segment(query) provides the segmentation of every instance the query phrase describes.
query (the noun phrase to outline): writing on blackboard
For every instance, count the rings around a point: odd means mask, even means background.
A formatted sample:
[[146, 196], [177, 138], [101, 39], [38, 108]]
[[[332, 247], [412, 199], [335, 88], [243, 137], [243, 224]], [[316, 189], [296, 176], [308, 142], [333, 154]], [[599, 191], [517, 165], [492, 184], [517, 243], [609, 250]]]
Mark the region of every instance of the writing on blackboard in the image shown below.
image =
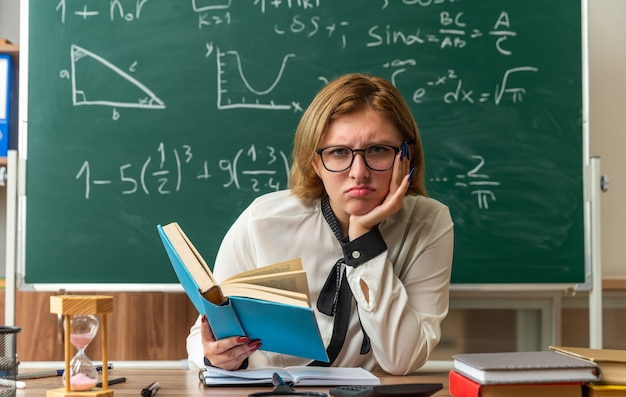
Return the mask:
[[320, 32], [322, 32], [330, 39], [334, 37], [338, 37], [341, 44], [341, 48], [345, 49], [347, 46], [347, 37], [345, 33], [343, 33], [345, 28], [349, 26], [349, 21], [343, 21], [338, 22], [332, 21], [324, 21], [318, 16], [313, 16], [307, 19], [297, 15], [284, 25], [280, 23], [276, 23], [274, 26], [274, 33], [279, 36], [287, 34], [301, 34], [308, 38], [315, 36]]
[[[27, 283], [175, 283], [151, 227], [170, 215], [188, 221], [209, 256], [214, 256], [225, 233], [247, 203], [267, 192], [288, 189], [287, 155], [292, 149], [293, 131], [311, 99], [326, 82], [343, 73], [366, 72], [394, 81], [418, 120], [425, 142], [429, 194], [449, 206], [455, 225], [455, 265], [451, 279], [453, 283], [578, 283], [585, 280], [584, 178], [581, 172], [586, 146], [584, 130], [584, 0], [375, 0], [356, 2], [334, 0], [104, 0], [32, 1], [28, 7], [28, 67], [27, 104], [28, 141], [23, 206], [22, 260], [28, 257]], [[107, 277], [88, 275], [83, 270], [87, 256], [95, 267], [108, 268]], [[63, 245], [51, 235], [66, 235]], [[562, 150], [549, 152], [556, 141]]]
[[[477, 102], [483, 103], [493, 99], [494, 105], [500, 105], [504, 99], [510, 99], [514, 104], [522, 101], [526, 91], [525, 87], [516, 85], [512, 80], [516, 74], [527, 72], [538, 73], [538, 68], [531, 66], [522, 66], [505, 70], [501, 82], [495, 84], [492, 92], [484, 90], [477, 91], [464, 85], [463, 79], [458, 76], [455, 70], [451, 69], [437, 75], [436, 78], [430, 80], [425, 83], [425, 87], [419, 87], [414, 90], [410, 100], [418, 104], [424, 102], [429, 91], [436, 91], [434, 95], [439, 95], [440, 100], [447, 104], [464, 103], [469, 104], [473, 104]], [[384, 68], [394, 68], [391, 80], [394, 85], [397, 85], [401, 74], [407, 71], [407, 67], [416, 66], [418, 62], [414, 59], [408, 59], [404, 60], [394, 60], [383, 65]]]
[[[215, 168], [215, 162], [221, 174], [221, 187], [225, 189], [247, 189], [255, 194], [286, 189], [288, 184], [289, 164], [287, 155], [283, 151], [267, 145], [261, 151], [253, 144], [246, 148], [238, 149], [231, 159], [219, 159], [212, 163], [204, 159], [197, 162], [191, 146], [186, 145], [166, 151], [165, 144], [159, 143], [156, 156], [147, 156], [141, 164], [126, 163], [119, 166], [117, 178], [97, 178], [92, 175], [92, 163], [85, 159], [74, 178], [80, 182], [84, 197], [87, 201], [94, 194], [93, 190], [98, 187], [111, 186], [119, 193], [124, 195], [143, 194], [148, 195], [153, 194], [166, 195], [181, 192], [183, 188], [185, 179], [207, 180], [214, 177], [211, 170]], [[483, 156], [473, 155], [469, 157], [477, 163], [463, 174], [456, 174], [454, 186], [458, 188], [469, 189], [469, 194], [476, 197], [478, 209], [488, 210], [490, 202], [496, 201], [496, 195], [493, 189], [501, 185], [499, 181], [494, 181], [484, 172], [485, 160]], [[451, 181], [449, 177], [432, 177], [429, 181], [444, 183]]]
[[287, 156], [283, 151], [267, 145], [260, 151], [254, 144], [245, 149], [239, 149], [231, 159], [218, 159], [213, 163], [205, 159], [197, 161], [191, 146], [187, 145], [167, 150], [164, 144], [160, 143], [155, 156], [148, 155], [140, 164], [126, 163], [119, 166], [117, 177], [94, 177], [93, 164], [88, 160], [84, 160], [74, 178], [81, 183], [81, 189], [86, 200], [98, 192], [92, 191], [99, 187], [112, 186], [119, 193], [124, 195], [143, 194], [148, 195], [153, 194], [166, 195], [183, 191], [185, 179], [208, 180], [213, 177], [211, 171], [217, 162], [217, 168], [222, 172], [221, 187], [240, 190], [247, 189], [255, 193], [286, 189], [289, 166]]
[[[61, 77], [71, 79], [72, 85], [72, 97], [74, 106], [89, 105], [103, 105], [115, 107], [128, 107], [152, 109], [164, 109], [166, 104], [141, 82], [100, 56], [73, 44], [71, 48], [72, 59], [71, 72], [65, 70], [61, 72]], [[271, 98], [272, 92], [280, 82], [289, 59], [294, 58], [296, 54], [286, 54], [283, 59], [273, 81], [261, 88], [253, 87], [248, 81], [241, 66], [241, 57], [237, 51], [222, 52], [217, 49], [217, 74], [218, 78], [217, 99], [217, 108], [221, 110], [237, 108], [251, 108], [275, 110], [291, 110], [301, 113], [303, 109], [298, 101], [294, 101], [287, 98]], [[494, 104], [499, 105], [503, 99], [509, 98], [515, 103], [521, 101], [526, 91], [524, 87], [518, 86], [511, 82], [515, 75], [524, 72], [538, 72], [538, 68], [531, 66], [521, 66], [505, 70], [501, 82], [496, 84], [493, 92], [476, 90], [465, 87], [462, 80], [452, 68], [425, 83], [429, 87], [448, 87], [449, 82], [456, 82], [452, 88], [442, 93], [442, 101], [448, 104], [462, 102], [472, 104], [476, 102], [485, 102], [493, 98]], [[127, 99], [106, 97], [89, 86], [89, 79], [81, 79], [81, 69], [85, 75], [92, 73], [100, 74], [107, 73], [111, 74], [110, 84], [126, 85], [135, 89], [119, 91], [127, 93]], [[387, 61], [382, 67], [395, 68], [391, 80], [395, 85], [400, 74], [406, 71], [407, 67], [418, 65], [415, 59]], [[426, 87], [415, 88], [412, 99], [416, 103], [421, 103], [428, 92]], [[113, 119], [119, 118], [119, 113], [115, 110]], [[238, 92], [236, 97], [231, 97], [230, 92]], [[244, 95], [239, 92], [248, 93]]]
[[[265, 157], [261, 163], [268, 168], [238, 169], [243, 155], [247, 156], [252, 163], [257, 163], [257, 158], [258, 152], [253, 144], [245, 153], [243, 149], [238, 150], [232, 161], [224, 159], [219, 161], [219, 166], [222, 171], [226, 171], [230, 177], [229, 181], [224, 184], [223, 187], [235, 186], [237, 189], [241, 189], [240, 175], [247, 175], [252, 176], [251, 187], [254, 193], [259, 193], [262, 186], [275, 190], [279, 190], [286, 185], [281, 185], [280, 180], [275, 176], [278, 174], [276, 168], [281, 169], [284, 167], [285, 172], [288, 176], [289, 170], [289, 166], [288, 159], [285, 153], [270, 146], [266, 146], [267, 152]], [[268, 178], [264, 185], [260, 180], [263, 176]]]
[[[513, 52], [505, 47], [505, 40], [518, 35], [512, 28], [508, 11], [501, 11], [490, 30], [467, 26], [464, 12], [441, 11], [439, 15], [440, 28], [438, 32], [423, 32], [420, 26], [409, 32], [394, 28], [389, 24], [371, 26], [367, 32], [369, 39], [365, 45], [369, 47], [398, 44], [410, 45], [434, 43], [442, 48], [463, 48], [468, 44], [468, 40], [489, 36], [495, 38], [494, 46], [500, 54], [509, 55]], [[119, 0], [111, 0], [106, 8], [107, 4], [101, 5], [102, 10], [92, 3], [72, 4], [72, 10], [68, 10], [68, 0], [60, 0], [56, 7], [62, 23], [65, 23], [68, 13], [84, 20], [104, 16], [114, 21], [119, 19], [128, 22], [137, 21], [149, 0], [137, 1], [134, 6], [126, 6]], [[350, 25], [349, 21], [339, 21], [325, 20], [319, 15], [304, 17], [296, 15], [286, 22], [281, 21], [274, 24], [274, 34], [283, 35], [288, 33], [301, 34], [311, 37], [321, 32], [325, 32], [329, 38], [335, 36], [340, 38], [342, 48], [347, 48], [347, 34], [341, 29]], [[208, 14], [216, 11], [229, 10], [232, 0], [212, 1], [191, 0], [191, 9], [199, 15], [198, 28], [209, 25], [230, 24], [232, 18], [229, 11], [222, 15]], [[260, 0], [254, 2], [253, 6], [259, 7], [262, 15], [267, 13], [268, 5], [272, 8], [300, 8], [305, 11], [320, 8], [320, 1], [301, 0], [296, 2], [288, 1], [272, 1]], [[403, 0], [404, 5], [418, 5], [424, 7], [447, 3], [442, 0]], [[382, 9], [389, 8], [389, 3], [385, 1]]]
[[[94, 53], [76, 45], [71, 45], [71, 73], [67, 71], [61, 71], [61, 78], [71, 78], [73, 106], [88, 105], [102, 105], [119, 107], [165, 109], [165, 104], [151, 90], [131, 75], [110, 62]], [[90, 85], [91, 77], [95, 75], [108, 76], [109, 84], [131, 88], [118, 91], [125, 93], [123, 98], [117, 98], [119, 92], [115, 92], [116, 97], [111, 97], [106, 94], [99, 92]]]
[[[143, 7], [147, 2], [149, 0], [139, 0], [134, 4], [134, 8], [126, 8], [120, 0], [111, 0], [108, 5], [109, 7], [108, 13], [109, 17], [112, 21], [118, 18], [127, 21], [132, 21], [139, 18]], [[82, 6], [76, 9], [71, 10], [70, 13], [84, 20], [100, 16], [101, 12], [87, 4], [82, 4]], [[67, 0], [60, 0], [56, 6], [56, 10], [60, 15], [62, 23], [65, 23], [68, 10]]]
[[[448, 3], [455, 3], [461, 0], [401, 0], [402, 4], [411, 5], [417, 5], [423, 7], [427, 7], [433, 5], [443, 4]], [[383, 10], [389, 8], [390, 0], [383, 0], [383, 4], [382, 8]]]
[[[266, 100], [262, 98], [266, 95], [271, 94], [280, 81], [286, 66], [288, 59], [294, 57], [294, 54], [288, 54], [284, 56], [280, 68], [276, 73], [275, 79], [262, 89], [257, 89], [249, 83], [242, 69], [239, 53], [235, 51], [220, 52], [218, 48], [217, 55], [217, 74], [218, 78], [217, 101], [218, 109], [247, 108], [267, 109], [276, 110], [287, 110], [293, 108], [301, 108], [298, 103], [277, 103], [272, 99]], [[239, 94], [235, 97], [230, 97], [228, 93], [233, 92], [246, 92], [250, 97]], [[244, 87], [231, 90], [228, 87], [238, 83]]]
[[[470, 194], [476, 197], [477, 207], [482, 210], [489, 210], [489, 202], [495, 202], [497, 199], [494, 189], [502, 185], [500, 182], [491, 180], [490, 175], [486, 174], [484, 168], [486, 164], [485, 158], [480, 155], [473, 155], [469, 157], [477, 163], [471, 168], [464, 173], [455, 175], [454, 186], [460, 189], [468, 189]], [[430, 182], [441, 183], [450, 182], [450, 178], [445, 177], [434, 177], [430, 178]]]
[[304, 9], [308, 9], [319, 8], [321, 0], [304, 0], [292, 1], [270, 0], [255, 0], [253, 5], [260, 7], [261, 12], [264, 14], [268, 9], [267, 5], [269, 5], [273, 8], [277, 9], [282, 7], [292, 9], [296, 8], [306, 10]]
[[[356, 41], [367, 48], [390, 46], [437, 45], [440, 49], [465, 47], [475, 40], [493, 40], [497, 53], [508, 56], [513, 53], [506, 45], [507, 40], [518, 36], [513, 28], [514, 20], [505, 9], [494, 13], [491, 26], [469, 26], [465, 11], [437, 11], [439, 29], [427, 29], [420, 26], [396, 27], [391, 23], [377, 24], [350, 32], [352, 40], [348, 36], [350, 22], [316, 15], [321, 1], [302, 0], [297, 2], [269, 1], [255, 1], [251, 6], [258, 8], [264, 17], [271, 18], [270, 9], [297, 8], [310, 13], [305, 16], [297, 14], [286, 19], [277, 16], [271, 33], [277, 36], [293, 34], [308, 38], [324, 33], [329, 40], [339, 37], [343, 50]], [[137, 62], [130, 61], [130, 67], [121, 67], [92, 51], [73, 44], [71, 48], [71, 70], [61, 70], [61, 77], [71, 80], [73, 105], [101, 105], [113, 107], [112, 119], [118, 120], [121, 116], [118, 108], [165, 109], [165, 102], [145, 84], [131, 74]], [[280, 97], [274, 92], [288, 68], [297, 68], [295, 52], [286, 52], [270, 79], [260, 87], [251, 84], [241, 65], [248, 62], [237, 49], [216, 50], [216, 74], [217, 78], [216, 107], [220, 110], [243, 108], [303, 112], [303, 106], [296, 99]], [[432, 98], [426, 98], [427, 93], [437, 87], [446, 91], [434, 92], [446, 104], [464, 103], [471, 104], [492, 101], [498, 106], [505, 98], [517, 102], [523, 100], [526, 88], [515, 83], [515, 76], [526, 72], [538, 72], [538, 68], [531, 65], [524, 65], [505, 69], [500, 82], [494, 82], [495, 88], [471, 87], [452, 69], [435, 79], [413, 88], [411, 99], [416, 105]], [[56, 8], [64, 23], [67, 12], [84, 19], [105, 16], [114, 21], [117, 17], [129, 22], [138, 20], [142, 13], [149, 13], [152, 5], [146, 0], [139, 2], [127, 10], [119, 0], [112, 0], [106, 13], [103, 5], [75, 1], [61, 0]], [[198, 29], [207, 24], [231, 24], [231, 14], [221, 14], [231, 8], [231, 0], [192, 0], [191, 8], [201, 16]], [[109, 75], [111, 83], [121, 87], [115, 92], [124, 92], [129, 98], [110, 98], [92, 88], [86, 75]], [[386, 61], [382, 67], [393, 69], [391, 79], [395, 85], [398, 76], [410, 66], [417, 67], [416, 59]], [[404, 5], [426, 7], [433, 5], [443, 6], [456, 2], [451, 0], [403, 0]], [[207, 57], [214, 52], [215, 43], [206, 41]], [[327, 81], [327, 76], [317, 76], [322, 81]], [[384, 3], [382, 10], [390, 7], [390, 3]], [[72, 10], [68, 12], [68, 3], [71, 3]]]
[[213, 0], [209, 1], [205, 0], [192, 0], [192, 7], [194, 11], [199, 12], [212, 10], [219, 9], [225, 9], [230, 7], [231, 0]]
[[443, 10], [439, 15], [439, 23], [440, 27], [439, 31], [425, 32], [418, 26], [409, 30], [396, 28], [389, 24], [383, 25], [374, 25], [370, 27], [367, 33], [369, 40], [365, 43], [366, 47], [372, 47], [398, 45], [410, 46], [417, 45], [436, 44], [440, 49], [453, 48], [465, 48], [470, 40], [475, 40], [490, 37], [495, 38], [494, 43], [495, 48], [500, 54], [510, 56], [513, 52], [505, 47], [505, 42], [509, 37], [514, 37], [518, 34], [512, 29], [508, 12], [502, 11], [496, 19], [493, 28], [485, 32], [481, 29], [476, 27], [468, 27], [464, 19], [464, 12], [459, 12], [454, 14]]
[[495, 201], [496, 197], [493, 191], [488, 188], [493, 187], [500, 186], [500, 182], [493, 181], [489, 180], [490, 176], [481, 172], [481, 171], [485, 164], [485, 160], [482, 156], [474, 155], [470, 157], [478, 162], [478, 164], [466, 173], [457, 175], [458, 180], [455, 184], [455, 186], [466, 187], [471, 187], [471, 194], [476, 196], [478, 203], [478, 207], [481, 209], [488, 209], [490, 200]]

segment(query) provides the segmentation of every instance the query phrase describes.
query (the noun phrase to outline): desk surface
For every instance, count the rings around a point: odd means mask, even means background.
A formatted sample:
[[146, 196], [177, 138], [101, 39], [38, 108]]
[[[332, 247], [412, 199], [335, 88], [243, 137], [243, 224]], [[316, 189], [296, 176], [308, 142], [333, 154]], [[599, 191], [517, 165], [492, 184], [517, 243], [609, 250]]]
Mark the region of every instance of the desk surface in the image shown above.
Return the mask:
[[[269, 391], [272, 387], [215, 387], [207, 388], [200, 384], [197, 371], [189, 370], [153, 369], [144, 370], [137, 369], [116, 369], [109, 372], [109, 379], [125, 376], [128, 380], [124, 383], [109, 386], [114, 392], [114, 396], [140, 396], [141, 389], [154, 381], [158, 381], [161, 387], [155, 397], [180, 396], [189, 396], [187, 397], [214, 395], [225, 396], [246, 396], [250, 393], [257, 391]], [[382, 384], [405, 383], [442, 383], [445, 387], [433, 396], [440, 397], [450, 396], [448, 388], [448, 373], [419, 373], [411, 376], [389, 376], [385, 375], [380, 376]], [[51, 378], [45, 378], [26, 380], [26, 388], [17, 390], [16, 397], [24, 397], [45, 396], [47, 390], [56, 389], [63, 386], [60, 376]], [[321, 388], [305, 387], [296, 390], [311, 390], [328, 392], [329, 387]]]

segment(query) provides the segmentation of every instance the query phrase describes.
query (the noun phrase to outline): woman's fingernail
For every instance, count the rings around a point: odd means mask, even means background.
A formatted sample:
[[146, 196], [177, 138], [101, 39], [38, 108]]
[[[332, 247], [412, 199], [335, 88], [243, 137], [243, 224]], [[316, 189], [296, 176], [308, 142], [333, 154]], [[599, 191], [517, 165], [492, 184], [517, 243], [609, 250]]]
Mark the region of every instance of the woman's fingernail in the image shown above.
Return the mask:
[[414, 175], [415, 168], [411, 168], [409, 175], [408, 181], [411, 182]]
[[237, 343], [245, 343], [249, 341], [249, 337], [245, 337], [246, 336], [242, 337], [239, 337], [236, 339]]
[[248, 347], [249, 347], [253, 350], [258, 350], [258, 349], [261, 345], [261, 343], [259, 339], [251, 341], [248, 343]]
[[203, 315], [201, 318], [201, 322], [207, 322], [207, 318], [206, 315]]

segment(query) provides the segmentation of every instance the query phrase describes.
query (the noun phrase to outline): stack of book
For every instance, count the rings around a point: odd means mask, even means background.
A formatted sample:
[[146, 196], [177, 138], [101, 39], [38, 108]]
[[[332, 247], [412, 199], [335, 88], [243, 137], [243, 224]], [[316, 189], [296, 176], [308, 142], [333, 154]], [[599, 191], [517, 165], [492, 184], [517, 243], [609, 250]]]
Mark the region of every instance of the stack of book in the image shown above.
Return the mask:
[[453, 367], [449, 375], [449, 386], [450, 394], [455, 397], [583, 397], [583, 385], [599, 381], [600, 377], [600, 371], [598, 365], [592, 361], [565, 354], [552, 350], [547, 351], [457, 354], [453, 356]]
[[571, 347], [551, 346], [550, 349], [563, 354], [591, 362], [598, 366], [600, 373], [600, 378], [597, 382], [589, 383], [583, 385], [583, 397], [601, 397], [626, 396], [626, 350], [602, 349], [598, 349], [578, 347]]

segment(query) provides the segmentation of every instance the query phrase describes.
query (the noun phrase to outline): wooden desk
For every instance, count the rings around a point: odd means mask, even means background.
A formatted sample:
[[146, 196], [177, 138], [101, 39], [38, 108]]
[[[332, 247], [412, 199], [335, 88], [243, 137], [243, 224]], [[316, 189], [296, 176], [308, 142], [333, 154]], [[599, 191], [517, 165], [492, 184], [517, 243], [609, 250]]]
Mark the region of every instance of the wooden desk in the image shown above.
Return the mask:
[[[150, 369], [146, 370], [136, 369], [115, 369], [109, 372], [109, 379], [125, 376], [128, 380], [124, 383], [109, 386], [114, 392], [114, 396], [130, 396], [135, 397], [140, 396], [141, 389], [155, 381], [159, 382], [161, 387], [155, 397], [182, 396], [192, 397], [197, 396], [246, 396], [250, 393], [257, 391], [270, 391], [272, 387], [204, 387], [199, 381], [198, 372], [191, 370]], [[382, 384], [405, 383], [442, 383], [445, 387], [433, 396], [440, 397], [449, 397], [447, 373], [418, 373], [411, 376], [400, 377], [381, 375]], [[26, 380], [26, 388], [17, 390], [16, 397], [38, 397], [45, 396], [47, 390], [63, 387], [61, 376], [51, 378], [45, 378]], [[328, 392], [329, 387], [320, 388], [302, 387], [295, 390], [311, 390]]]

